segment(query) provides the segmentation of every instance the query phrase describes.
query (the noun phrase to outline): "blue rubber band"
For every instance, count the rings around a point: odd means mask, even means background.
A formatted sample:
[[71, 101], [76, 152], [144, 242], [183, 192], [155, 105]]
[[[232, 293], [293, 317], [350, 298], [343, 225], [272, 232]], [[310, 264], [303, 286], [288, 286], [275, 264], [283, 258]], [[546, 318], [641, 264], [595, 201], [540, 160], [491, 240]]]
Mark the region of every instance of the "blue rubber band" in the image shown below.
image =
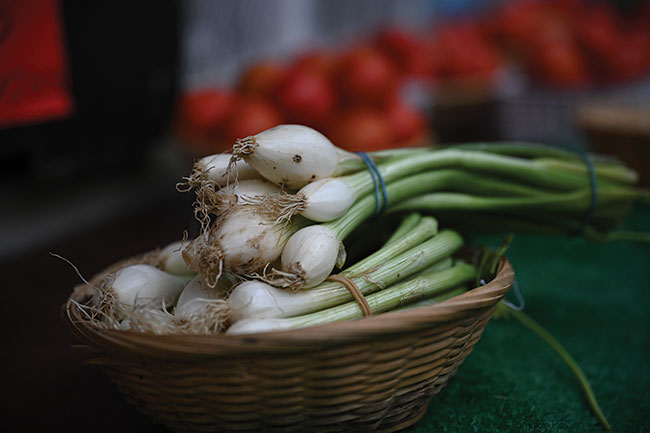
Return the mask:
[[381, 173], [375, 162], [366, 154], [364, 153], [363, 159], [367, 159], [366, 164], [369, 164], [376, 175], [380, 188], [381, 188], [382, 202], [381, 208], [379, 210], [378, 214], [382, 213], [386, 209], [388, 205], [388, 199], [385, 182]]
[[509, 301], [504, 298], [501, 302], [510, 308], [517, 311], [522, 311], [525, 307], [525, 300], [516, 279], [514, 279], [512, 286], [513, 292], [518, 302], [518, 306]]
[[[523, 294], [520, 289], [517, 281], [518, 280], [514, 279], [512, 285], [513, 292], [517, 299], [519, 305], [516, 305], [506, 299], [502, 299], [501, 302], [511, 309], [518, 311], [522, 311], [525, 307], [526, 303]], [[488, 283], [483, 279], [481, 279], [480, 282], [483, 286]]]
[[375, 162], [364, 152], [356, 152], [358, 154], [366, 165], [371, 175], [375, 191], [376, 206], [374, 218], [378, 217], [384, 212], [388, 205], [388, 197], [384, 180]]

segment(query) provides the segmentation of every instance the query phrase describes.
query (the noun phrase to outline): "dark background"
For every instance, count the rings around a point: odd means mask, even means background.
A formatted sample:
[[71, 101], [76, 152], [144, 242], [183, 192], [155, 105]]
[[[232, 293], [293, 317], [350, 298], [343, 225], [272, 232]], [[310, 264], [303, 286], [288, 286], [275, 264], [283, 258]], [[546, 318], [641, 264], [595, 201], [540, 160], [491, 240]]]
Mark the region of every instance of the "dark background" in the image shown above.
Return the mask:
[[69, 118], [0, 128], [0, 271], [7, 279], [4, 286], [7, 298], [1, 303], [3, 354], [1, 426], [2, 431], [161, 431], [127, 404], [98, 368], [83, 366], [84, 356], [71, 350], [75, 342], [61, 318], [60, 310], [80, 278], [69, 264], [50, 254], [57, 254], [73, 263], [86, 279], [119, 259], [154, 249], [181, 238], [185, 229], [192, 229], [191, 199], [175, 191], [175, 185], [191, 166], [193, 158], [169, 143], [168, 137], [178, 85], [179, 27], [178, 5], [174, 2], [60, 2], [75, 110]]

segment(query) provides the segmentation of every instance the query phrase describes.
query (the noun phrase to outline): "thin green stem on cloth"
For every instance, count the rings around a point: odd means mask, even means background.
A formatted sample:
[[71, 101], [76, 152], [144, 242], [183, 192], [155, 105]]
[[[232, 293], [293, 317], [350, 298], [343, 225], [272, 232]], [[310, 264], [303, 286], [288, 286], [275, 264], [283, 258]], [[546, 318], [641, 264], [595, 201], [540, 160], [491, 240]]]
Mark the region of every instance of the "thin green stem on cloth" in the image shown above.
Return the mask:
[[602, 412], [591, 386], [583, 371], [575, 360], [556, 338], [529, 316], [521, 311], [508, 308], [505, 304], [499, 303], [498, 308], [500, 313], [506, 316], [512, 316], [524, 326], [537, 335], [553, 349], [562, 359], [576, 376], [592, 410], [604, 428], [611, 431], [611, 426]]

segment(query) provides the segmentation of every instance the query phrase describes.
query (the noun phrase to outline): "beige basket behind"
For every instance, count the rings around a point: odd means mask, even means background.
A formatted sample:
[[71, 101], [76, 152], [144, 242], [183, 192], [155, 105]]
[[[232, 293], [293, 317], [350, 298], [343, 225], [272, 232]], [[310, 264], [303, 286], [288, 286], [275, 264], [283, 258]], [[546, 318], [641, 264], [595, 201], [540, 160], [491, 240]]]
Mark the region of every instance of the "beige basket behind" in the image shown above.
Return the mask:
[[502, 259], [496, 278], [487, 284], [439, 304], [352, 321], [290, 331], [238, 336], [175, 335], [161, 336], [100, 329], [90, 326], [72, 300], [84, 303], [87, 299], [87, 286], [78, 286], [64, 307], [63, 317], [84, 348], [95, 356], [87, 362], [101, 366], [127, 400], [158, 423], [178, 432], [236, 431], [241, 432], [279, 431], [290, 432], [396, 431], [414, 425], [424, 414], [430, 399], [444, 387], [479, 339], [497, 304], [510, 288], [514, 278], [513, 269], [507, 260]]

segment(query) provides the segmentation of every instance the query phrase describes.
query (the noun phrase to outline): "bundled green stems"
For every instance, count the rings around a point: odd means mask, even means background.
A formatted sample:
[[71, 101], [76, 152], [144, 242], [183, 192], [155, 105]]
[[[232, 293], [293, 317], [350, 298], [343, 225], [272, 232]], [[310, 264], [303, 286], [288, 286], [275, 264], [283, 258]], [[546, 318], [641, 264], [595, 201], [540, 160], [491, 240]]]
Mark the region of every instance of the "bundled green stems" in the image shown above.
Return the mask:
[[[432, 218], [412, 214], [406, 218], [382, 248], [341, 273], [355, 284], [359, 291], [363, 294], [372, 315], [401, 308], [425, 299], [429, 303], [445, 299], [450, 293], [459, 294], [459, 286], [473, 282], [477, 269], [472, 265], [453, 259], [451, 255], [463, 245], [463, 239], [452, 230], [437, 231], [437, 222]], [[274, 331], [292, 329], [360, 318], [363, 314], [363, 310], [347, 289], [337, 282], [327, 281], [311, 289], [295, 292], [275, 288], [258, 281], [253, 281], [240, 284], [227, 299], [231, 309], [231, 320], [235, 323], [226, 331], [231, 334]]]
[[[451, 262], [451, 255], [463, 245], [462, 237], [452, 230], [437, 231], [437, 222], [431, 217], [412, 217], [405, 219], [396, 232], [400, 237], [394, 236], [380, 249], [354, 265], [347, 268], [340, 275], [352, 281], [363, 295], [368, 295], [386, 288], [400, 281], [418, 274], [440, 268], [442, 262], [446, 268]], [[338, 282], [326, 281], [312, 288], [295, 292], [277, 288], [259, 281], [249, 281], [238, 285], [231, 294], [228, 300], [231, 311], [231, 320], [236, 321], [251, 318], [289, 317], [315, 312], [353, 300], [349, 291]], [[411, 226], [413, 222], [417, 222], [415, 226], [406, 233], [403, 228]]]

